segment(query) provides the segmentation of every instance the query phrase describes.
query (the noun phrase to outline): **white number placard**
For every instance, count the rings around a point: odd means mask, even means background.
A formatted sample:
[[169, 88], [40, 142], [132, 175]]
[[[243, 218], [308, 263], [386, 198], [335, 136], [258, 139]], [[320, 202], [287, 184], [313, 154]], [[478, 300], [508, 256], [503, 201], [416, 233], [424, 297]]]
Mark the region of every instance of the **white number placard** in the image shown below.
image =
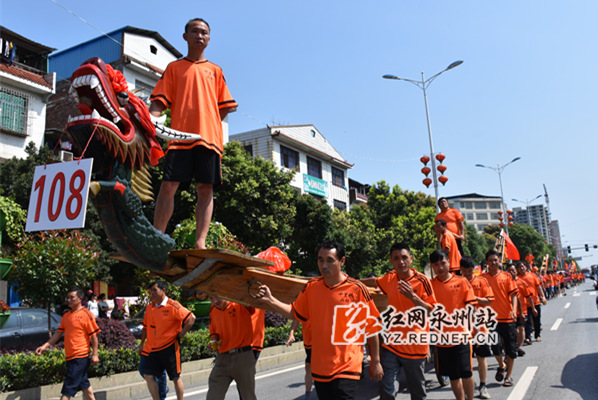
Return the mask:
[[67, 229], [82, 228], [85, 222], [86, 208], [88, 197], [88, 191], [93, 159], [82, 159], [84, 160], [44, 165], [36, 167], [31, 192], [27, 218], [26, 231], [34, 231], [54, 229]]

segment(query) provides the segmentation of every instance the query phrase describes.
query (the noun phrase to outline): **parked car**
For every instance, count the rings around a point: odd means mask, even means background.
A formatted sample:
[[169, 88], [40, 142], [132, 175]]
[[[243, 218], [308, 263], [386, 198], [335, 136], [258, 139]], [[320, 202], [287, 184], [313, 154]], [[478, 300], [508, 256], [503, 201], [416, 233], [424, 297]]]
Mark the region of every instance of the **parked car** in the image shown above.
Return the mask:
[[[47, 310], [34, 308], [19, 308], [11, 308], [10, 313], [10, 317], [2, 329], [0, 329], [0, 349], [5, 350], [23, 347], [34, 348], [41, 345], [49, 339], [48, 328], [48, 315]], [[52, 312], [50, 314], [51, 333], [53, 334], [59, 328], [62, 316]]]
[[564, 276], [564, 283], [566, 288], [568, 289], [570, 288], [572, 279], [569, 273], [565, 271], [558, 271], [558, 273]]

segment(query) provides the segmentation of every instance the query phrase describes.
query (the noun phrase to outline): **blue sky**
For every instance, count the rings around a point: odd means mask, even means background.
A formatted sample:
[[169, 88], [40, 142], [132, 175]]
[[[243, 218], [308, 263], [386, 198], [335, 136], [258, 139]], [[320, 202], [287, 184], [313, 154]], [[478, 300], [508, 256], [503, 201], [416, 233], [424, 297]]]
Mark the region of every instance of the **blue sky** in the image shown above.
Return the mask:
[[[361, 182], [372, 183], [382, 180], [405, 189], [434, 194], [433, 188], [425, 189], [419, 158], [429, 150], [422, 91], [409, 83], [381, 79], [385, 73], [418, 80], [422, 71], [429, 77], [459, 59], [465, 63], [437, 78], [427, 91], [435, 151], [446, 154], [448, 183], [438, 191], [445, 196], [474, 192], [486, 195], [500, 196], [498, 175], [491, 170], [473, 167], [478, 163], [494, 166], [522, 157], [502, 172], [505, 199], [511, 208], [521, 206], [510, 199], [533, 199], [547, 187], [553, 219], [559, 219], [564, 244], [575, 248], [598, 243], [598, 211], [593, 204], [598, 192], [591, 167], [598, 143], [597, 134], [598, 55], [596, 48], [598, 4], [595, 0], [557, 1], [552, 0], [516, 2], [402, 0], [365, 2], [328, 0], [292, 2], [282, 1], [120, 1], [84, 2], [77, 0], [40, 0], [28, 1], [0, 0], [0, 24], [32, 40], [61, 50], [127, 25], [156, 31], [184, 54], [183, 25], [192, 17], [204, 17], [212, 26], [211, 41], [205, 55], [223, 68], [231, 92], [239, 104], [239, 111], [229, 118], [231, 134], [261, 127], [267, 124], [314, 124], [345, 158], [354, 165], [348, 176]], [[585, 256], [580, 265], [598, 264], [598, 251], [576, 250], [574, 256]], [[94, 26], [98, 31], [64, 9], [61, 4]], [[531, 204], [542, 204], [542, 197]]]

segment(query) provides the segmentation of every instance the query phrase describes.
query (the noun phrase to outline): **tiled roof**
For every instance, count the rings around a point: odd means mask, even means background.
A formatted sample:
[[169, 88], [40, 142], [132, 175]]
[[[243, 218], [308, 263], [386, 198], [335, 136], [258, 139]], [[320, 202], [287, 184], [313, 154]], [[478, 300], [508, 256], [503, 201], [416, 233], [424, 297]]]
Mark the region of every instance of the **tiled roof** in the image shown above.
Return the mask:
[[52, 83], [47, 82], [42, 75], [36, 74], [17, 67], [13, 65], [6, 64], [0, 63], [0, 71], [4, 72], [19, 78], [24, 79], [45, 87], [52, 89]]

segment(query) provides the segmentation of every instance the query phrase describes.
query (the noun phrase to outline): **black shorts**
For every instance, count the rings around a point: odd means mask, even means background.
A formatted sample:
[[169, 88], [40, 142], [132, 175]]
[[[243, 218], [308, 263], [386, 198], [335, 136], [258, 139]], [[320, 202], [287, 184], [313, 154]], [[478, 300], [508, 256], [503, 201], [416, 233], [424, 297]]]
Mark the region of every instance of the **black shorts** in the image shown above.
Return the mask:
[[318, 397], [318, 399], [333, 399], [337, 400], [344, 399], [354, 399], [357, 393], [360, 380], [355, 380], [342, 378], [338, 378], [328, 382], [323, 382], [315, 381], [314, 383]]
[[481, 344], [483, 345], [474, 345], [473, 348], [473, 353], [477, 356], [475, 357], [480, 357], [484, 358], [491, 357], [493, 354], [491, 350], [490, 345], [486, 344]]
[[506, 323], [504, 322], [497, 323], [495, 331], [496, 331], [502, 340], [503, 347], [506, 355], [513, 359], [517, 358], [517, 347], [516, 326], [515, 322]]
[[78, 391], [89, 388], [91, 385], [88, 379], [87, 372], [90, 365], [90, 357], [78, 358], [66, 361], [66, 365], [67, 369], [66, 376], [61, 392], [65, 396], [71, 397], [75, 396]]
[[219, 154], [214, 151], [203, 146], [196, 146], [187, 150], [169, 150], [166, 155], [164, 162], [164, 168], [163, 181], [178, 182], [188, 185], [193, 179], [197, 183], [211, 184], [218, 187], [222, 182], [221, 160]]
[[460, 344], [449, 347], [442, 347], [436, 346], [437, 356], [436, 361], [438, 374], [445, 376], [449, 376], [449, 380], [466, 379], [472, 377], [473, 373], [472, 364], [472, 346], [469, 344]]
[[181, 367], [180, 346], [177, 339], [173, 344], [166, 348], [159, 351], [151, 352], [147, 357], [143, 374], [146, 375], [152, 375], [157, 377], [161, 376], [165, 369], [170, 380], [175, 380], [179, 378], [181, 373]]
[[305, 348], [306, 356], [305, 363], [307, 364], [311, 364], [311, 348]]

